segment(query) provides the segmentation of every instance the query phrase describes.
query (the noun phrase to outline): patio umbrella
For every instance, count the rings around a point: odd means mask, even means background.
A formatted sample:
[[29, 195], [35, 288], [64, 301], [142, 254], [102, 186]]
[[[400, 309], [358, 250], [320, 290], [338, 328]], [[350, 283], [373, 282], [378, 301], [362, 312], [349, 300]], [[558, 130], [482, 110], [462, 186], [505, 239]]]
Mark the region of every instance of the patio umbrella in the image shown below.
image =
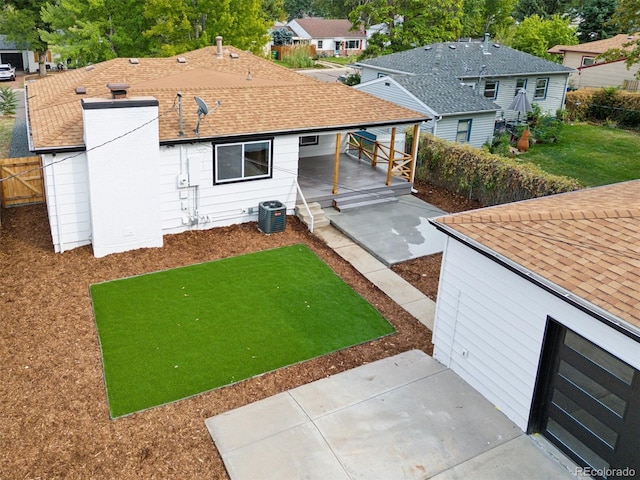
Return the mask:
[[517, 122], [519, 122], [520, 114], [523, 113], [527, 113], [532, 110], [531, 106], [526, 94], [528, 94], [524, 88], [520, 88], [510, 105], [509, 104], [508, 110], [518, 111], [518, 115]]

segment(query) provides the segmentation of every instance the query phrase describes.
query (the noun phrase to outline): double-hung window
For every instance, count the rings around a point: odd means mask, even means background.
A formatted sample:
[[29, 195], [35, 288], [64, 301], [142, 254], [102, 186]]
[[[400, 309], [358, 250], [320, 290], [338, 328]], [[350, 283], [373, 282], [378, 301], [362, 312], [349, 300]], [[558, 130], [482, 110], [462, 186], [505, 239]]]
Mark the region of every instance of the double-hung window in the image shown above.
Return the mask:
[[346, 43], [346, 48], [349, 49], [359, 49], [360, 47], [360, 40], [347, 40]]
[[456, 140], [458, 142], [465, 143], [469, 141], [471, 132], [471, 128], [472, 120], [470, 119], [465, 119], [463, 120], [459, 120], [457, 129]]
[[214, 183], [218, 184], [241, 181], [265, 178], [270, 178], [272, 171], [272, 164], [271, 157], [272, 155], [271, 140], [262, 140], [260, 141], [215, 145], [214, 160]]
[[547, 78], [540, 78], [536, 79], [536, 86], [535, 90], [534, 99], [545, 99], [547, 95], [548, 81], [550, 80]]
[[516, 80], [516, 88], [514, 94], [514, 96], [517, 95], [520, 90], [520, 89], [524, 88], [526, 91], [527, 83], [527, 79], [524, 79], [520, 78]]
[[499, 82], [497, 81], [489, 80], [485, 80], [484, 96], [487, 98], [491, 99], [495, 99], [497, 98]]
[[318, 40], [317, 43], [317, 48], [319, 49], [323, 49], [323, 40]]

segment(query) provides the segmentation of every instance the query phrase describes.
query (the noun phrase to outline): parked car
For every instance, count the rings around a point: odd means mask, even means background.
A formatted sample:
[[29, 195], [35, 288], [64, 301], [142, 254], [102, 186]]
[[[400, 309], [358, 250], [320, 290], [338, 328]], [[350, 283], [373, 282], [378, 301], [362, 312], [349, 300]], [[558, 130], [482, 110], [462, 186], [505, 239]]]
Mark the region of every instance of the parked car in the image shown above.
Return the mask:
[[16, 79], [15, 72], [15, 67], [14, 67], [10, 64], [0, 64], [0, 80], [8, 80], [12, 81]]

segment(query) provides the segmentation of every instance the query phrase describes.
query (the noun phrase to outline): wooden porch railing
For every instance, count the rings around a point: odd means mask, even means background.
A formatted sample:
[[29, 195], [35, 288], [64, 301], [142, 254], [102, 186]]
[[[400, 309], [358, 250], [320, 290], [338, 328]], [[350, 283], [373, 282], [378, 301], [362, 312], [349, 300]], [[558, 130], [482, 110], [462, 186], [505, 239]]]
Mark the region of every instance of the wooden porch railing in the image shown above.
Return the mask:
[[388, 163], [386, 185], [390, 185], [392, 176], [400, 177], [412, 182], [414, 168], [413, 155], [395, 149], [395, 128], [393, 128], [391, 137], [390, 146], [385, 145], [364, 135], [354, 132], [349, 133], [348, 140], [348, 151], [353, 152], [357, 152], [358, 159], [368, 161], [374, 168], [378, 165]]

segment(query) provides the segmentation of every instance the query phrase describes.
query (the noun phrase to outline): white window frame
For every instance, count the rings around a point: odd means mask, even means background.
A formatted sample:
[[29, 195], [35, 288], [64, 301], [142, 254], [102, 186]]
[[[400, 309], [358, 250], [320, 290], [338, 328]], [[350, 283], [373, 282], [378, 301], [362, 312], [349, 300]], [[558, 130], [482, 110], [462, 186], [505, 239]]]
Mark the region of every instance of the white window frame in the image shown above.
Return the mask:
[[308, 136], [303, 136], [299, 137], [299, 146], [305, 146], [318, 145], [319, 143], [319, 136], [317, 135], [310, 135]]
[[317, 40], [317, 48], [319, 49], [323, 49], [323, 40]]
[[[472, 124], [472, 119], [460, 119], [458, 121], [456, 135], [456, 141], [460, 143], [468, 143], [470, 139]], [[466, 135], [464, 141], [459, 138], [461, 134]], [[461, 129], [461, 126], [465, 128]]]
[[582, 57], [581, 66], [587, 66], [592, 65], [596, 63], [596, 61], [595, 57], [588, 56], [584, 56]]
[[[262, 139], [253, 141], [229, 143], [214, 144], [214, 184], [223, 184], [264, 179], [272, 177], [273, 160], [272, 162], [273, 143], [273, 139]], [[246, 173], [246, 161], [249, 160], [245, 155], [245, 146], [250, 145], [257, 145], [260, 144], [265, 144], [267, 157], [267, 173], [252, 175]], [[222, 169], [219, 165], [220, 153], [222, 149], [232, 147], [237, 147], [241, 146], [241, 157], [237, 159], [240, 163], [239, 167], [240, 175], [227, 178], [220, 178], [220, 173]]]
[[346, 46], [344, 47], [347, 49], [360, 49], [360, 40], [358, 39], [353, 39], [351, 40], [346, 40], [345, 43]]
[[518, 78], [516, 81], [516, 86], [514, 94], [514, 96], [516, 96], [521, 88], [524, 88], [526, 91], [527, 85], [527, 80], [529, 79], [523, 78]]
[[[534, 99], [539, 100], [546, 99], [549, 82], [549, 77], [543, 78], [537, 78], [535, 88]], [[539, 83], [544, 82], [542, 86]]]
[[[499, 84], [500, 82], [496, 80], [485, 80], [484, 92], [483, 94], [485, 98], [493, 99], [494, 100], [497, 98], [498, 94]], [[493, 85], [493, 88], [488, 88], [489, 83]], [[491, 92], [493, 92], [493, 96], [487, 95], [487, 94]]]

